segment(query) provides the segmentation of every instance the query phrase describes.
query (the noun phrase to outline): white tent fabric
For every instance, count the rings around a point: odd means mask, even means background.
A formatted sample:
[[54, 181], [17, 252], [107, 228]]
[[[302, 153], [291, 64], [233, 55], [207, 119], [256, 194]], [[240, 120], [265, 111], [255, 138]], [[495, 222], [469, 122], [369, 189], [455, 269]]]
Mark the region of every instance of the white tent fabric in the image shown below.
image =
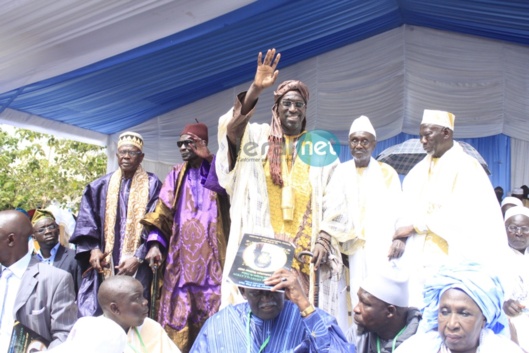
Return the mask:
[[[529, 65], [529, 48], [494, 40], [413, 26], [404, 26], [318, 56], [286, 68], [281, 68], [278, 80], [301, 79], [311, 88], [311, 99], [308, 106], [308, 128], [333, 131], [343, 142], [353, 119], [363, 114], [369, 116], [375, 127], [380, 141], [403, 132], [417, 135], [423, 109], [446, 109], [456, 115], [455, 138], [480, 137], [503, 133], [519, 140], [512, 144], [513, 168], [513, 185], [520, 185], [529, 178], [529, 169], [522, 172], [517, 168], [529, 150]], [[174, 142], [184, 125], [197, 118], [210, 127], [210, 150], [216, 151], [217, 118], [231, 107], [237, 93], [246, 89], [251, 82], [247, 82], [163, 115], [130, 129], [141, 133], [145, 139], [146, 158], [152, 162], [154, 170], [168, 170], [168, 166], [181, 160]], [[272, 102], [272, 89], [264, 93], [253, 120], [257, 122], [269, 122]], [[111, 139], [116, 142], [118, 134], [114, 134]]]
[[[480, 137], [503, 133], [514, 138], [512, 145], [512, 185], [520, 185], [529, 181], [529, 169], [525, 157], [529, 151], [529, 51], [528, 47], [473, 36], [406, 25], [358, 42], [320, 55], [285, 68], [279, 65], [280, 75], [278, 80], [301, 79], [311, 88], [311, 98], [308, 108], [308, 128], [330, 130], [344, 142], [351, 120], [363, 114], [371, 117], [380, 141], [403, 132], [416, 134], [424, 108], [448, 110], [456, 115], [455, 138]], [[181, 160], [175, 142], [183, 126], [196, 118], [210, 126], [210, 150], [216, 151], [217, 118], [231, 108], [236, 94], [250, 86], [247, 82], [155, 118], [129, 129], [141, 133], [145, 139], [145, 167], [163, 179], [171, 166]], [[11, 124], [99, 145], [109, 145], [109, 171], [117, 167], [114, 156], [118, 133], [110, 136], [41, 118], [7, 108], [0, 116], [0, 122]], [[253, 121], [269, 122], [272, 102], [272, 91], [264, 92]]]
[[529, 185], [529, 158], [527, 157], [529, 153], [529, 142], [516, 139], [512, 137], [511, 142], [511, 185], [518, 187], [522, 185]]
[[93, 0], [89, 1], [71, 0], [0, 0], [0, 58], [0, 93], [77, 69], [184, 30], [230, 12], [256, 0], [143, 0], [139, 1], [121, 0]]
[[75, 140], [81, 142], [87, 143], [104, 147], [110, 143], [110, 136], [100, 133], [51, 120], [42, 118], [31, 114], [7, 108], [0, 115], [0, 123], [12, 125], [21, 128], [31, 129], [38, 132], [51, 134], [57, 137]]

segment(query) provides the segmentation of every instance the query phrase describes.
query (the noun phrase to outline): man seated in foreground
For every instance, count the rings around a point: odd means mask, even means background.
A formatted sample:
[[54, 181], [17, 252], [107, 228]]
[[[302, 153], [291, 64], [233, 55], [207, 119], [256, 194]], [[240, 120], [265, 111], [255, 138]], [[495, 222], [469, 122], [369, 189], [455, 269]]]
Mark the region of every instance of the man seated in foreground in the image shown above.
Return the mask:
[[280, 269], [264, 281], [265, 285], [273, 287], [269, 290], [252, 289], [239, 287], [241, 293], [247, 302], [228, 306], [209, 318], [201, 330], [192, 348], [190, 353], [225, 352], [235, 353], [240, 352], [272, 352], [276, 353], [297, 352], [355, 352], [355, 346], [347, 342], [335, 319], [321, 309], [316, 309], [309, 301], [303, 291], [302, 286], [296, 272], [285, 269]]
[[118, 276], [111, 276], [102, 283], [98, 293], [98, 300], [103, 312], [104, 316], [114, 321], [122, 327], [127, 334], [127, 344], [124, 353], [146, 352], [153, 353], [180, 353], [180, 351], [168, 336], [159, 323], [147, 317], [149, 308], [147, 299], [143, 295], [143, 287], [140, 281], [130, 276], [120, 275]]
[[368, 276], [358, 290], [359, 301], [354, 310], [354, 321], [358, 325], [357, 352], [362, 353], [391, 353], [403, 342], [416, 333], [421, 317], [419, 310], [408, 306], [409, 295], [408, 290], [408, 280], [406, 275], [389, 268], [385, 273], [375, 272]]

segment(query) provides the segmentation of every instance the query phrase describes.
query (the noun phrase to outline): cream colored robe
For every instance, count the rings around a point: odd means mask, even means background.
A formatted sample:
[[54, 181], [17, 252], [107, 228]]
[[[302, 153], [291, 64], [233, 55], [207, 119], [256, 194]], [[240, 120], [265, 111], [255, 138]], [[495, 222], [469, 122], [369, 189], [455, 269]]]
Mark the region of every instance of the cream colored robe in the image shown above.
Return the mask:
[[[321, 228], [340, 242], [342, 252], [349, 256], [349, 276], [351, 313], [358, 302], [357, 292], [363, 280], [373, 271], [384, 271], [383, 266], [389, 264], [388, 253], [391, 245], [399, 210], [402, 200], [401, 184], [397, 172], [390, 166], [371, 158], [368, 167], [357, 169], [354, 159], [341, 164], [336, 169], [327, 188], [324, 198], [324, 213]], [[351, 321], [353, 329], [349, 330], [348, 339], [353, 340], [355, 328]]]
[[127, 344], [124, 353], [136, 353], [140, 352], [157, 353], [181, 353], [180, 351], [173, 341], [172, 341], [159, 323], [147, 317], [141, 326], [137, 327], [141, 340], [134, 328], [130, 328], [127, 334]]
[[[454, 146], [440, 157], [431, 171], [432, 157], [428, 155], [412, 169], [403, 181], [403, 188], [407, 218], [399, 221], [400, 225], [412, 224], [418, 233], [408, 239], [403, 259], [409, 266], [412, 276], [410, 280], [410, 305], [422, 307], [422, 288], [425, 278], [432, 274], [441, 265], [449, 261], [459, 261], [464, 260], [475, 261], [496, 270], [504, 280], [507, 270], [499, 259], [505, 259], [509, 250], [502, 214], [491, 183], [483, 168], [477, 160], [465, 153], [458, 143], [454, 141]], [[432, 234], [440, 237], [448, 243], [448, 250], [446, 254], [436, 245], [425, 237]]]
[[[240, 102], [237, 100], [235, 107], [219, 118], [218, 141], [219, 149], [216, 155], [216, 171], [220, 185], [225, 188], [230, 197], [231, 206], [230, 210], [231, 226], [226, 256], [223, 278], [221, 307], [243, 301], [238, 291], [228, 280], [228, 275], [243, 234], [248, 233], [274, 237], [274, 232], [271, 225], [269, 203], [265, 173], [263, 166], [267, 156], [263, 146], [267, 146], [268, 137], [270, 133], [270, 125], [266, 124], [248, 123], [241, 141], [241, 146], [235, 167], [230, 172], [229, 167], [229, 152], [227, 134], [227, 124], [240, 110]], [[324, 191], [334, 169], [339, 162], [337, 159], [333, 164], [323, 167], [310, 167], [309, 174], [312, 190], [312, 243], [313, 245], [320, 228], [320, 221], [322, 217], [322, 199]], [[330, 267], [320, 265], [319, 307], [332, 315], [336, 314], [339, 309], [338, 300], [339, 292], [345, 288], [345, 283], [340, 284], [336, 275], [330, 279]], [[309, 293], [309, 299], [314, 297], [314, 293]], [[339, 253], [337, 243], [334, 250]], [[254, 114], [252, 110], [247, 116]]]
[[513, 257], [512, 266], [513, 272], [516, 274], [513, 285], [509, 289], [506, 295], [505, 300], [512, 299], [519, 301], [527, 309], [516, 317], [509, 317], [510, 322], [513, 324], [517, 332], [519, 346], [520, 345], [524, 350], [529, 352], [529, 325], [529, 248], [525, 250], [524, 255], [517, 250], [511, 248], [511, 256]]

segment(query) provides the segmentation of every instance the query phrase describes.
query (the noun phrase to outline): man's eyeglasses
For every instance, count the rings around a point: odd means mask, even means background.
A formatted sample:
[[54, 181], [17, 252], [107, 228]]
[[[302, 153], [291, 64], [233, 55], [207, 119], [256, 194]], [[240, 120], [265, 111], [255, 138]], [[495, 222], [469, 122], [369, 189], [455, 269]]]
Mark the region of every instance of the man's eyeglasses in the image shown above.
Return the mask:
[[141, 151], [123, 150], [118, 150], [118, 152], [117, 152], [120, 157], [124, 157], [128, 155], [128, 156], [135, 157], [141, 155], [142, 153]]
[[508, 231], [512, 233], [520, 233], [525, 235], [529, 235], [529, 227], [527, 226], [518, 226], [510, 224], [507, 228]]
[[360, 145], [364, 147], [367, 147], [371, 142], [370, 140], [366, 139], [352, 139], [350, 142], [351, 145], [354, 146]]
[[194, 145], [194, 141], [192, 140], [185, 140], [181, 141], [177, 141], [177, 145], [179, 148], [183, 146], [188, 147], [190, 145]]
[[52, 231], [58, 229], [59, 226], [55, 223], [49, 225], [48, 226], [42, 227], [35, 231], [35, 234], [39, 234], [40, 235], [45, 234], [47, 230], [51, 230]]
[[293, 104], [296, 108], [300, 109], [304, 107], [305, 107], [306, 104], [304, 102], [298, 101], [282, 100], [281, 103], [283, 107], [290, 108]]

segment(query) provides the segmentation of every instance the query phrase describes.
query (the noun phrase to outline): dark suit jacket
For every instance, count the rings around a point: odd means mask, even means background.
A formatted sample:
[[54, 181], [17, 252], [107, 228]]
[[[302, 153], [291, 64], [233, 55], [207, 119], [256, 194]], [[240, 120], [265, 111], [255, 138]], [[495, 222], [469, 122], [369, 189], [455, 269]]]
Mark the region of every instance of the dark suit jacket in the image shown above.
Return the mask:
[[74, 286], [72, 276], [64, 271], [40, 262], [38, 258], [32, 257], [27, 270], [24, 274], [15, 303], [14, 310], [16, 320], [34, 331], [50, 342], [50, 348], [64, 342], [77, 319], [77, 306], [75, 302]]
[[74, 288], [76, 297], [81, 283], [82, 278], [82, 274], [81, 269], [75, 257], [76, 253], [75, 250], [70, 249], [60, 245], [58, 249], [54, 259], [53, 266], [69, 272], [72, 276], [74, 283]]

